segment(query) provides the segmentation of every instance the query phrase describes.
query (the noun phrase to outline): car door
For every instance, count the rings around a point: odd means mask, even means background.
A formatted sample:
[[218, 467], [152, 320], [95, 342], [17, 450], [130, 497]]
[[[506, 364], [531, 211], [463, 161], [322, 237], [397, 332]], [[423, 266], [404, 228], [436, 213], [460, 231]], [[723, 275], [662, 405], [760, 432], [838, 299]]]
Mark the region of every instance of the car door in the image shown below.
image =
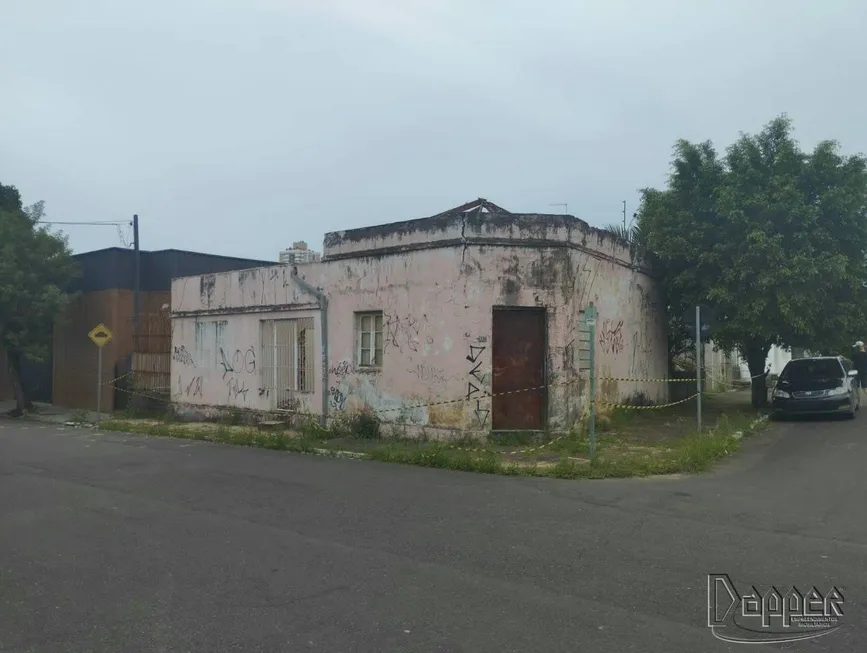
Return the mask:
[[856, 382], [857, 377], [853, 378], [848, 375], [852, 368], [846, 358], [840, 358], [839, 360], [844, 372], [844, 377], [848, 385], [849, 395], [853, 406], [860, 407], [861, 401], [861, 394], [859, 390], [859, 383]]

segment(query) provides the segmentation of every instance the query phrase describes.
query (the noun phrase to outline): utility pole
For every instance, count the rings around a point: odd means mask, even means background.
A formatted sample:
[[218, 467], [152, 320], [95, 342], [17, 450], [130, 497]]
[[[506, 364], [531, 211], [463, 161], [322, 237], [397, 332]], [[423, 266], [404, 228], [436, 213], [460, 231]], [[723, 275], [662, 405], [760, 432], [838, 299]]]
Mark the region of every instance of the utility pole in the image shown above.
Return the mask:
[[696, 369], [696, 380], [697, 418], [697, 431], [701, 435], [702, 427], [702, 351], [701, 316], [701, 306], [696, 304], [695, 313]]
[[623, 212], [623, 226], [624, 232], [626, 231], [627, 227], [626, 206], [626, 200], [622, 201], [623, 207], [622, 214]]
[[134, 336], [137, 334], [139, 321], [141, 280], [140, 275], [141, 270], [140, 263], [139, 223], [137, 214], [134, 214], [133, 219], [134, 270], [134, 314], [133, 318]]
[[560, 206], [564, 207], [564, 214], [568, 214], [568, 205], [567, 201], [562, 203], [553, 203], [549, 205], [552, 206]]

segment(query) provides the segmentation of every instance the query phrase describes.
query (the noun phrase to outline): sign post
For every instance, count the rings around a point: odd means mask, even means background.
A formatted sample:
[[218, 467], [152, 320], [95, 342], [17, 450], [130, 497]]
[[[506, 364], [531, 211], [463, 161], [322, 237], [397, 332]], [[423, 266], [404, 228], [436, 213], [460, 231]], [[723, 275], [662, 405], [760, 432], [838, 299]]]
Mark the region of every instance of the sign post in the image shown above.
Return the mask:
[[695, 312], [696, 371], [697, 395], [697, 429], [699, 434], [701, 434], [702, 428], [702, 360], [701, 352], [702, 338], [701, 309], [700, 305], [696, 305]]
[[98, 353], [97, 388], [97, 400], [96, 423], [97, 428], [99, 427], [101, 418], [102, 369], [102, 357], [103, 347], [113, 339], [113, 335], [110, 329], [101, 323], [88, 332], [88, 336], [97, 347]]
[[693, 314], [692, 309], [686, 309], [683, 315], [683, 321], [688, 333], [695, 343], [697, 406], [697, 428], [700, 434], [702, 428], [702, 357], [701, 350], [702, 342], [710, 339], [710, 330], [716, 320], [714, 308], [706, 305], [697, 304]]
[[595, 395], [596, 391], [595, 384], [595, 330], [597, 315], [597, 311], [592, 301], [584, 312], [584, 321], [589, 333], [589, 412], [588, 425], [590, 456], [591, 461], [595, 459], [596, 451], [595, 416]]

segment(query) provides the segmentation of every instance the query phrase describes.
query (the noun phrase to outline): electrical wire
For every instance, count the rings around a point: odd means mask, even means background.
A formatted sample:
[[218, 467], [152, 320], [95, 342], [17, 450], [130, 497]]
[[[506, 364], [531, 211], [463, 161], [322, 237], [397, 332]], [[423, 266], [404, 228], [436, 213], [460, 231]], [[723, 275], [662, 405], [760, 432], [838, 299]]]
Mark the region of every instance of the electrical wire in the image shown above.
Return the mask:
[[119, 226], [132, 224], [128, 221], [82, 221], [78, 222], [74, 221], [40, 221], [39, 224], [48, 225], [88, 225], [92, 226], [103, 225], [117, 225]]
[[123, 247], [130, 248], [134, 246], [131, 236], [125, 236], [121, 227], [127, 226], [131, 231], [133, 222], [129, 221], [41, 221], [37, 224], [50, 226], [59, 225], [88, 226], [114, 226], [117, 230], [118, 237]]

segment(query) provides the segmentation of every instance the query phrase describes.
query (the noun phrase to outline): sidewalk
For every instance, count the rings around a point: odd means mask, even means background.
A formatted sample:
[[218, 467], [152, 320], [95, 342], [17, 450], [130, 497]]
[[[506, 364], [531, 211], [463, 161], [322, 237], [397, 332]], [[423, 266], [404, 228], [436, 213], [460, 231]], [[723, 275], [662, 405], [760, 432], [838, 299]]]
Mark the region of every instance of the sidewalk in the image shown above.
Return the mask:
[[[16, 405], [15, 400], [0, 400], [0, 419], [15, 419], [45, 422], [59, 424], [71, 424], [77, 421], [92, 424], [96, 422], [97, 411], [88, 411], [65, 408], [42, 402], [34, 402], [35, 412], [28, 413], [20, 418], [9, 418], [6, 414], [15, 409]], [[102, 413], [102, 420], [110, 419], [110, 414]]]

